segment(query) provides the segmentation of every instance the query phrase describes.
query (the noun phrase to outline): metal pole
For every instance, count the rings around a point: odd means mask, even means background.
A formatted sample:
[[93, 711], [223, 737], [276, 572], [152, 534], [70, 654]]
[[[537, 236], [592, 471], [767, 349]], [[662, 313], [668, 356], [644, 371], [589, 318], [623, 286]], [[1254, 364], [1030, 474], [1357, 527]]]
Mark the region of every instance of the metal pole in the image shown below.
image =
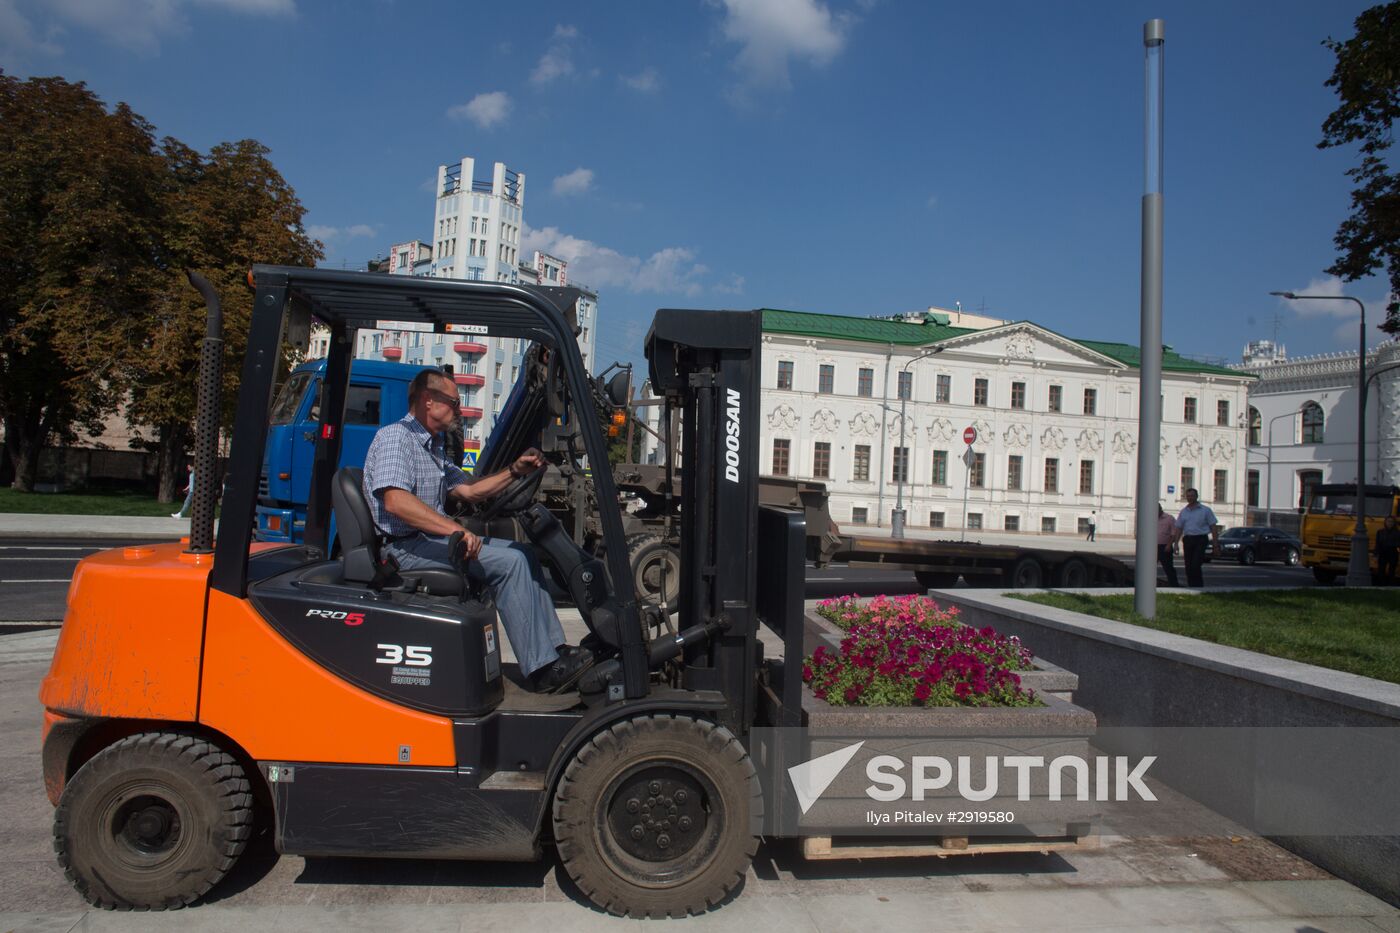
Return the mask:
[[1365, 306], [1360, 300], [1346, 296], [1360, 308], [1360, 323], [1358, 367], [1359, 379], [1357, 460], [1355, 523], [1346, 582], [1348, 586], [1369, 586], [1371, 582], [1369, 559], [1368, 535], [1365, 524], [1365, 455], [1367, 382], [1365, 357], [1366, 351]]
[[[895, 511], [892, 517], [891, 534], [892, 538], [899, 539], [904, 538], [905, 522], [905, 514], [903, 506], [902, 495], [905, 477], [908, 469], [909, 458], [905, 448], [907, 400], [901, 389], [900, 428], [900, 438], [897, 452], [896, 461], [901, 467], [897, 482], [897, 499]], [[904, 451], [904, 458], [902, 464], [898, 458], [898, 451]], [[909, 364], [905, 363], [905, 371]]]
[[1271, 489], [1272, 467], [1272, 419], [1269, 423], [1269, 435], [1267, 447], [1266, 466], [1267, 476], [1266, 474], [1265, 492], [1266, 504], [1265, 508], [1266, 514], [1266, 526], [1272, 527], [1272, 512]]
[[1135, 612], [1148, 619], [1156, 617], [1156, 568], [1157, 514], [1150, 506], [1158, 502], [1160, 485], [1161, 384], [1162, 364], [1162, 287], [1163, 211], [1162, 170], [1163, 166], [1164, 20], [1154, 19], [1144, 23], [1145, 71], [1145, 188], [1142, 203], [1141, 356], [1139, 396], [1139, 434], [1136, 519]]
[[964, 458], [965, 466], [965, 484], [963, 506], [962, 532], [960, 537], [960, 541], [965, 541], [968, 524], [968, 496], [970, 485], [970, 473], [973, 459], [971, 454], [972, 448], [972, 444], [968, 444], [967, 453]]

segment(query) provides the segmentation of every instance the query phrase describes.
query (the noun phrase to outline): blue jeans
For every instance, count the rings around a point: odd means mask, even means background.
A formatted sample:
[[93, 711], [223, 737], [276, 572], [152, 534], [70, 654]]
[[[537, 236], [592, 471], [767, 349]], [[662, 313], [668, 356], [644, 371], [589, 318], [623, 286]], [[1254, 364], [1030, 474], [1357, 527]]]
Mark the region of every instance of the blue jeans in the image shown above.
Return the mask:
[[[489, 585], [494, 594], [496, 606], [522, 673], [529, 674], [557, 660], [557, 646], [565, 644], [565, 636], [551, 599], [541, 583], [541, 568], [532, 551], [526, 546], [517, 542], [486, 537], [477, 558], [466, 564], [468, 578]], [[386, 543], [385, 548], [403, 570], [451, 568], [447, 536], [420, 535]]]

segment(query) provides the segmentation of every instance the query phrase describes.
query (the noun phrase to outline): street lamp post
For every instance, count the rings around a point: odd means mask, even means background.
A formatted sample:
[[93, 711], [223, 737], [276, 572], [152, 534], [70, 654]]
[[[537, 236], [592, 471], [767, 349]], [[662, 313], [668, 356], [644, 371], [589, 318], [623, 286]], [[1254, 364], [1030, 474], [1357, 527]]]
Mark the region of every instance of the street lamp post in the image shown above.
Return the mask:
[[1365, 525], [1365, 401], [1367, 382], [1365, 361], [1366, 351], [1365, 306], [1360, 300], [1352, 296], [1304, 295], [1283, 291], [1276, 291], [1269, 294], [1292, 300], [1346, 300], [1356, 304], [1360, 313], [1358, 369], [1358, 423], [1355, 521], [1345, 585], [1362, 587], [1370, 585], [1370, 575], [1368, 537]]
[[1286, 413], [1270, 418], [1268, 424], [1268, 439], [1266, 447], [1266, 461], [1265, 498], [1266, 524], [1272, 527], [1272, 504], [1271, 491], [1272, 469], [1272, 425], [1277, 421], [1286, 418], [1297, 418], [1300, 413], [1295, 411]]
[[[897, 482], [897, 501], [891, 524], [891, 537], [897, 539], [904, 539], [905, 519], [906, 518], [903, 506], [902, 491], [910, 468], [910, 458], [905, 448], [906, 416], [908, 396], [912, 394], [912, 383], [907, 394], [900, 388], [901, 403], [900, 410], [900, 434], [899, 449], [904, 452], [904, 458]], [[937, 346], [907, 361], [903, 366], [901, 372], [906, 374], [910, 365], [919, 360], [927, 358], [942, 352], [946, 348]]]

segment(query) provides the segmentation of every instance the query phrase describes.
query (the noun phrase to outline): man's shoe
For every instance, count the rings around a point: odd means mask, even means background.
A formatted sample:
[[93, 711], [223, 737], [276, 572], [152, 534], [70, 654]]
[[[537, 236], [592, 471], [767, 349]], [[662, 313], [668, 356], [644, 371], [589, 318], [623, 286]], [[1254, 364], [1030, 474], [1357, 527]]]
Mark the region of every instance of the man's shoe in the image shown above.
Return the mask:
[[531, 690], [538, 693], [562, 693], [572, 689], [585, 672], [589, 670], [596, 661], [592, 652], [580, 647], [564, 646], [559, 649], [559, 656], [555, 661], [536, 671], [530, 675]]
[[171, 513], [171, 518], [178, 519], [182, 518], [182, 513], [177, 512], [175, 513]]

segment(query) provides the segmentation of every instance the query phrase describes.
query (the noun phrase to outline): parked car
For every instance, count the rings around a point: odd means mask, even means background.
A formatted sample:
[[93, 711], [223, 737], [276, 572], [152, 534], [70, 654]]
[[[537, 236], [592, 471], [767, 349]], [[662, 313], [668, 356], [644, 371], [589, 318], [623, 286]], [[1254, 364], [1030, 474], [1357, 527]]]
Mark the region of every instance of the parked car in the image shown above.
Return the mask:
[[1260, 561], [1278, 561], [1288, 566], [1298, 566], [1301, 552], [1301, 543], [1298, 538], [1278, 529], [1267, 527], [1234, 527], [1226, 530], [1220, 537], [1222, 558], [1237, 560], [1241, 564], [1250, 565]]

